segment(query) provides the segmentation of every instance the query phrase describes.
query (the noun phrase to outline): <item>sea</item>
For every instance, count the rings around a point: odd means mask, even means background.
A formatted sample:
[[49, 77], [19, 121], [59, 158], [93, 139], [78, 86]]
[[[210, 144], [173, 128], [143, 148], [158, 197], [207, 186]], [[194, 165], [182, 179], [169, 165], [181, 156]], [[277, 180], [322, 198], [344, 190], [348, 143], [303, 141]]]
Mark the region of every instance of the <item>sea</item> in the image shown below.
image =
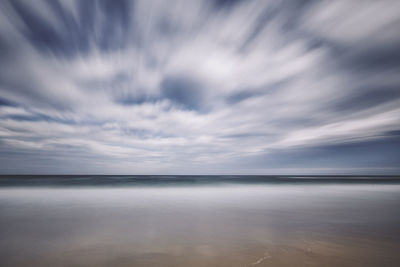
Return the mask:
[[1, 175], [0, 180], [0, 266], [216, 266], [400, 266], [400, 177], [394, 176], [244, 176], [142, 175]]

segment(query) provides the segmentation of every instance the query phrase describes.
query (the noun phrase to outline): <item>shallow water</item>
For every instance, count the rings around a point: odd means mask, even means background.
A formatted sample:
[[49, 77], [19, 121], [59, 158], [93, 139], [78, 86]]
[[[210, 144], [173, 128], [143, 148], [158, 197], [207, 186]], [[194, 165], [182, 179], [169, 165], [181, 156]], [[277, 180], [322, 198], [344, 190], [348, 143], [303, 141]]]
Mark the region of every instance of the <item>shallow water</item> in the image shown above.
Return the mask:
[[400, 266], [400, 208], [400, 184], [381, 184], [371, 181], [367, 183], [282, 183], [231, 183], [172, 186], [108, 186], [68, 187], [64, 186], [48, 187], [38, 186], [0, 187], [0, 266], [7, 266], [378, 266]]

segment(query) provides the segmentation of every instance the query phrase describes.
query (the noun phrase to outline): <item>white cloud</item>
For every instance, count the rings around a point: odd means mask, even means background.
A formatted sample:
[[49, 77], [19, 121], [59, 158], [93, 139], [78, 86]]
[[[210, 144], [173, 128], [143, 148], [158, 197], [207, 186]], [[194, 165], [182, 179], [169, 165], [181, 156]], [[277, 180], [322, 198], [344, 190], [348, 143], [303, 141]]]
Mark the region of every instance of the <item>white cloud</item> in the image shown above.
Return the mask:
[[[285, 23], [292, 18], [274, 4], [275, 12], [265, 13], [273, 5], [264, 1], [252, 1], [240, 3], [229, 10], [217, 11], [203, 2], [171, 1], [140, 1], [130, 11], [132, 20], [125, 30], [128, 35], [125, 45], [110, 49], [103, 49], [97, 39], [90, 40], [90, 50], [62, 55], [53, 51], [51, 44], [40, 51], [27, 36], [19, 31], [18, 12], [0, 14], [0, 39], [18, 40], [7, 60], [0, 64], [2, 72], [0, 97], [15, 102], [15, 106], [0, 106], [0, 137], [7, 149], [45, 153], [56, 153], [61, 158], [76, 157], [88, 162], [103, 159], [116, 173], [122, 165], [125, 173], [139, 169], [149, 172], [176, 171], [185, 163], [191, 168], [203, 165], [221, 171], [216, 165], [232, 166], [246, 157], [260, 155], [278, 149], [305, 148], [322, 144], [336, 144], [382, 138], [382, 133], [397, 130], [399, 111], [392, 102], [370, 107], [364, 107], [353, 113], [336, 111], [330, 107], [364, 91], [357, 88], [367, 85], [371, 79], [377, 87], [389, 84], [393, 87], [400, 85], [394, 71], [376, 71], [376, 75], [358, 79], [363, 73], [352, 73], [339, 68], [328, 44], [312, 48], [309, 43], [313, 37], [324, 38], [351, 47], [371, 38], [385, 44], [398, 38], [388, 33], [400, 16], [396, 9], [382, 3], [356, 2], [323, 2], [312, 6], [300, 15], [295, 29], [285, 29]], [[193, 79], [202, 92], [201, 106], [208, 107], [204, 110], [184, 108], [165, 96], [162, 86], [164, 79], [171, 76], [181, 79]], [[46, 4], [42, 3], [31, 10], [58, 31], [63, 29], [62, 22]], [[97, 7], [93, 29], [100, 36], [104, 26], [104, 12]], [[66, 0], [62, 5], [73, 15], [72, 20], [79, 24], [78, 5], [74, 2], [71, 6]], [[35, 36], [37, 30], [25, 25], [26, 30]], [[237, 100], [229, 101], [235, 94], [239, 95]]]

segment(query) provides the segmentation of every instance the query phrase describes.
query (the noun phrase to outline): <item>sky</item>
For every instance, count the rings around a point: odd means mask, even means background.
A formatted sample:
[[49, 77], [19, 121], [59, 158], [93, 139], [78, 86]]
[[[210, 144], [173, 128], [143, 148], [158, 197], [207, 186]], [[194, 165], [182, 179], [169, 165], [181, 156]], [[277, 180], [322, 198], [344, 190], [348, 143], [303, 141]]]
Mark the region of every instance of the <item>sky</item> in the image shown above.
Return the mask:
[[400, 1], [340, 0], [336, 1], [268, 0], [142, 1], [105, 0], [101, 1], [40, 1], [0, 0], [0, 173], [6, 174], [400, 174]]

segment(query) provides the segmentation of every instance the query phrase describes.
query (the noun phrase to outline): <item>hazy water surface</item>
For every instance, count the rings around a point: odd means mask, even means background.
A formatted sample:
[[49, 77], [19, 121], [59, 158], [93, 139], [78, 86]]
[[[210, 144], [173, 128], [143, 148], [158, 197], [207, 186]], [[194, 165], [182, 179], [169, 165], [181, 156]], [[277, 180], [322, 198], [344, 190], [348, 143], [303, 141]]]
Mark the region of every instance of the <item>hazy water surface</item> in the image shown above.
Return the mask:
[[3, 176], [0, 189], [0, 266], [7, 266], [400, 266], [400, 184], [396, 182], [374, 182], [378, 177], [367, 181], [347, 183], [339, 181], [333, 182], [258, 182], [246, 183], [239, 177], [240, 182], [225, 181], [220, 183], [192, 182], [148, 185], [121, 183], [119, 187], [107, 182], [105, 186], [88, 183], [84, 186], [76, 186], [80, 183], [35, 182], [26, 177], [11, 186]]

